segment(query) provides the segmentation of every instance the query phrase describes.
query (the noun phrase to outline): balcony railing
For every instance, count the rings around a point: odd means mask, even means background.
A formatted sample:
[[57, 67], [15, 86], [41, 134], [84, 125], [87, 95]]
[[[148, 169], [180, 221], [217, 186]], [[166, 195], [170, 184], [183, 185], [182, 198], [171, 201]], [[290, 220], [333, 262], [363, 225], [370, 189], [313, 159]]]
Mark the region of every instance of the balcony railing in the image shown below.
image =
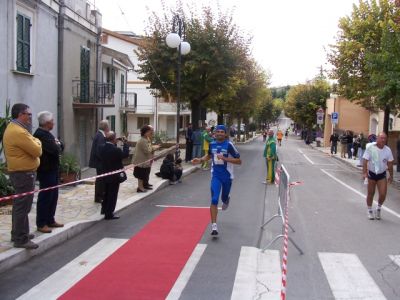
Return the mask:
[[[159, 102], [158, 105], [158, 109], [159, 113], [176, 113], [177, 109], [177, 103], [175, 102]], [[190, 112], [189, 105], [185, 103], [181, 104], [180, 105], [180, 111], [181, 113]]]
[[136, 112], [137, 108], [137, 94], [132, 92], [124, 92], [126, 93], [121, 93], [120, 104], [120, 110], [124, 110], [128, 112]]
[[108, 83], [103, 83], [90, 80], [72, 80], [72, 86], [73, 106], [76, 108], [106, 107], [114, 107], [114, 90], [112, 84]]

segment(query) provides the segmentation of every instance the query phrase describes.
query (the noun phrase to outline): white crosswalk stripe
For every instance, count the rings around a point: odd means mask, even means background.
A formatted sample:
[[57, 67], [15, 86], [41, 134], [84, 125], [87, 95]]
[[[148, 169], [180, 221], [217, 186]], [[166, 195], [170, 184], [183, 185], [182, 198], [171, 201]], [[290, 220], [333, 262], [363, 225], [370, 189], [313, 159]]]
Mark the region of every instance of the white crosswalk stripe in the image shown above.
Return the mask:
[[389, 255], [390, 258], [393, 262], [394, 263], [400, 267], [400, 255]]
[[273, 250], [268, 250], [263, 253], [260, 249], [252, 247], [242, 247], [238, 264], [231, 300], [256, 299], [261, 299], [265, 300], [280, 299], [281, 281], [281, 277], [280, 258], [279, 251]]
[[198, 244], [194, 250], [192, 254], [174, 285], [166, 299], [168, 300], [172, 300], [179, 299], [180, 296], [191, 276], [205, 250], [207, 246], [206, 244]]
[[48, 300], [55, 299], [62, 295], [103, 261], [124, 244], [128, 240], [124, 239], [104, 238], [79, 256], [50, 276], [21, 296], [17, 299], [41, 300], [44, 299]]
[[348, 299], [371, 300], [382, 300], [386, 299], [385, 297], [373, 279], [355, 254], [337, 253], [318, 253], [319, 258], [331, 289], [335, 299], [339, 299], [344, 300]]

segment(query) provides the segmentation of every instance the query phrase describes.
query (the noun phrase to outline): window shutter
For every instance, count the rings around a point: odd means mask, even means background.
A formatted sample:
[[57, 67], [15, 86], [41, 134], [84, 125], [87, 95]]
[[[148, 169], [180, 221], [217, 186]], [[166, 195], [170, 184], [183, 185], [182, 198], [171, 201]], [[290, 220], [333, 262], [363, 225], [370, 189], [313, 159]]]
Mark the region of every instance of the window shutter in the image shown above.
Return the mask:
[[17, 22], [17, 45], [16, 62], [17, 70], [23, 72], [30, 72], [30, 66], [31, 68], [30, 59], [30, 45], [31, 35], [30, 37], [31, 23], [30, 18], [28, 18], [18, 13], [16, 18]]

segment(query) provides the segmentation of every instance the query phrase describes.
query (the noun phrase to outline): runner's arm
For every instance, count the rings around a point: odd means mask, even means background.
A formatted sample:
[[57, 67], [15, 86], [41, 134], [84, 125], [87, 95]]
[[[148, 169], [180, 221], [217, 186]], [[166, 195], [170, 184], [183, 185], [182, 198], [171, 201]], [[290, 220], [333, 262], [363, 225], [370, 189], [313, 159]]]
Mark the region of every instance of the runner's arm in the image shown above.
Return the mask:
[[390, 176], [388, 179], [389, 184], [390, 183], [393, 182], [393, 167], [394, 161], [388, 161], [388, 169]]
[[191, 160], [192, 164], [198, 164], [209, 160], [212, 157], [208, 154], [204, 155], [204, 156], [200, 158], [195, 158]]

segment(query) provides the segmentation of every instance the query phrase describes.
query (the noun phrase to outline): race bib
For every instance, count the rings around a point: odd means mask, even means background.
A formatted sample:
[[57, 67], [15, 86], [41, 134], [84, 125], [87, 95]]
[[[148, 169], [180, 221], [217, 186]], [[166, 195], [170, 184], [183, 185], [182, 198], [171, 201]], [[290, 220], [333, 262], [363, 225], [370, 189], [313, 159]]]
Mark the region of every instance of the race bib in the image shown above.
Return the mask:
[[218, 158], [217, 155], [219, 154], [215, 153], [214, 154], [214, 164], [217, 165], [222, 165], [224, 164], [224, 160]]

